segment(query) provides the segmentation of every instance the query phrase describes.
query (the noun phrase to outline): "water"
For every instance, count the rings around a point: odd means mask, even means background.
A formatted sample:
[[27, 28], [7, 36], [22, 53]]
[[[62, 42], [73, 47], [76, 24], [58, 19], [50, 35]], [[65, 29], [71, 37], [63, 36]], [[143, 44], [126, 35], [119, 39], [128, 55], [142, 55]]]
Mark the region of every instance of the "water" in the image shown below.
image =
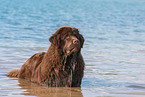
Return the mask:
[[[42, 97], [99, 97], [103, 96], [116, 97], [145, 97], [145, 30], [145, 0], [78, 0], [40, 0], [0, 0], [0, 97], [16, 97], [14, 96], [22, 97], [33, 97], [37, 96]], [[28, 58], [34, 54], [39, 52], [46, 51], [50, 44], [48, 39], [60, 26], [69, 26], [79, 28], [80, 32], [85, 38], [85, 43], [82, 52], [86, 65], [84, 79], [83, 77], [81, 88], [51, 88], [41, 87], [33, 83], [22, 80], [15, 78], [9, 78], [5, 75], [10, 71], [14, 69], [19, 69], [22, 65]]]

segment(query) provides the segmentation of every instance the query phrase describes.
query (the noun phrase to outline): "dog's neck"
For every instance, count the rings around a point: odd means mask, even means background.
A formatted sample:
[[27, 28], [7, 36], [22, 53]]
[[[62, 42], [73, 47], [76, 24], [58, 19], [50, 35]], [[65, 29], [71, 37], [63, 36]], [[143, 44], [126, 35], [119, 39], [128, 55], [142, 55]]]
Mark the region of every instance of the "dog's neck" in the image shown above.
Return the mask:
[[63, 69], [64, 71], [67, 67], [71, 67], [72, 70], [75, 70], [75, 66], [77, 63], [77, 54], [75, 55], [71, 55], [69, 56], [65, 55], [64, 54], [62, 63], [63, 65]]

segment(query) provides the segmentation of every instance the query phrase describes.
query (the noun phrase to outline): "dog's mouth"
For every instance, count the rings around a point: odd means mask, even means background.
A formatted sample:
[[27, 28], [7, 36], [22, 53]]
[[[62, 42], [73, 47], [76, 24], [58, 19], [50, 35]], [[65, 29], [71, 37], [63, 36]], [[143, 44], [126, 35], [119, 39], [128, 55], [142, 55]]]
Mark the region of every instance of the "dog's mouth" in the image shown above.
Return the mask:
[[67, 55], [68, 54], [75, 51], [77, 48], [75, 47], [70, 50], [66, 50]]
[[78, 47], [73, 47], [72, 49], [68, 50], [66, 50], [66, 54], [69, 55], [73, 53], [79, 52], [78, 51]]

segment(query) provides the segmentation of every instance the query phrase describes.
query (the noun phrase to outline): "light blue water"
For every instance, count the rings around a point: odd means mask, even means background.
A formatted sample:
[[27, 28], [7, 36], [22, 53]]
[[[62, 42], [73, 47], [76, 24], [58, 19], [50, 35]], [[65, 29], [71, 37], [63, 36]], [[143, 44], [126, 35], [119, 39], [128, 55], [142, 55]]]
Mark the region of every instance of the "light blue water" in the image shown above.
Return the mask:
[[[0, 96], [4, 97], [5, 96], [13, 97], [18, 96], [18, 97], [31, 96], [29, 97], [35, 96], [44, 97], [44, 94], [51, 97], [78, 97], [76, 96], [83, 97], [111, 96], [116, 97], [144, 97], [145, 95], [145, 0], [40, 0], [0, 0]], [[44, 88], [37, 86], [29, 84], [24, 84], [25, 82], [10, 78], [6, 77], [6, 73], [14, 69], [19, 69], [22, 65], [28, 58], [34, 54], [39, 52], [46, 51], [50, 44], [48, 39], [60, 26], [69, 26], [78, 28], [85, 38], [85, 43], [82, 52], [86, 65], [84, 78], [83, 78], [81, 90], [74, 89], [74, 90], [63, 88], [62, 89]]]

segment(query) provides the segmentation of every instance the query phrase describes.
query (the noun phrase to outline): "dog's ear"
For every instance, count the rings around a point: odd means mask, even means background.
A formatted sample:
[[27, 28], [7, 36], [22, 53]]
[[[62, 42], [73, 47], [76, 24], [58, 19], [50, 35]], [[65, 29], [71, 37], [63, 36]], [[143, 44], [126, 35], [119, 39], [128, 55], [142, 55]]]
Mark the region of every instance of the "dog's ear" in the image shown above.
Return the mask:
[[56, 36], [54, 35], [52, 35], [49, 39], [50, 42], [54, 45], [56, 45]]
[[84, 41], [85, 41], [83, 36], [80, 34], [79, 35], [81, 46], [82, 49], [83, 47]]
[[53, 34], [49, 39], [49, 40], [53, 46], [54, 45], [58, 50], [58, 52], [60, 56], [63, 54], [63, 50], [61, 46], [62, 46], [61, 43], [61, 38], [60, 34], [56, 35], [57, 34]]
[[52, 35], [49, 39], [49, 40], [52, 44], [56, 46], [60, 46], [61, 39], [61, 35], [64, 29], [69, 28], [64, 26], [60, 28], [55, 32], [56, 33]]
[[53, 34], [49, 39], [49, 40], [53, 45], [58, 46], [60, 45], [60, 40], [61, 42], [60, 38], [60, 34], [57, 35]]

